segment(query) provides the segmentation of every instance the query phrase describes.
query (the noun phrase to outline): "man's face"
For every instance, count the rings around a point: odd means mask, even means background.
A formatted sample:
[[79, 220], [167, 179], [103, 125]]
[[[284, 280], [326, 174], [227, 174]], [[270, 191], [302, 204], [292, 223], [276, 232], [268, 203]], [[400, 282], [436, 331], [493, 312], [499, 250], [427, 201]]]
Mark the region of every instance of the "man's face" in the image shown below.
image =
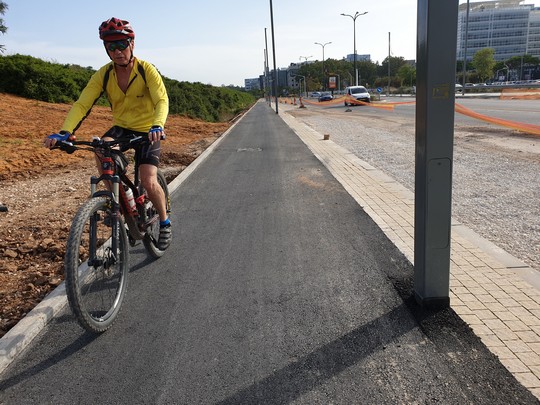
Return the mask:
[[132, 53], [134, 45], [134, 41], [125, 39], [124, 40], [112, 41], [105, 41], [104, 43], [108, 53], [112, 60], [116, 63], [120, 65], [125, 65], [129, 63]]

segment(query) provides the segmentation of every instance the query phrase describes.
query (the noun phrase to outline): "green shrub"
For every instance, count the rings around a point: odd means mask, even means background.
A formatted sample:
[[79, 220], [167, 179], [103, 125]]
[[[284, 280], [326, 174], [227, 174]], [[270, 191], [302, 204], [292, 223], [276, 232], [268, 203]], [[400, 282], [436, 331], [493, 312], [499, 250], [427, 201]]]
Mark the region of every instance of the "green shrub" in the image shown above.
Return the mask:
[[[0, 56], [0, 92], [12, 94], [32, 99], [55, 103], [70, 103], [75, 102], [95, 70], [90, 67], [85, 68], [75, 65], [53, 63], [29, 56], [16, 54], [18, 55]], [[216, 87], [199, 83], [180, 82], [164, 77], [164, 82], [168, 92], [171, 114], [177, 114], [212, 122], [217, 122], [229, 120], [240, 112], [246, 109], [255, 102], [255, 97], [248, 93], [223, 87]], [[108, 105], [107, 99], [101, 97], [97, 105]]]

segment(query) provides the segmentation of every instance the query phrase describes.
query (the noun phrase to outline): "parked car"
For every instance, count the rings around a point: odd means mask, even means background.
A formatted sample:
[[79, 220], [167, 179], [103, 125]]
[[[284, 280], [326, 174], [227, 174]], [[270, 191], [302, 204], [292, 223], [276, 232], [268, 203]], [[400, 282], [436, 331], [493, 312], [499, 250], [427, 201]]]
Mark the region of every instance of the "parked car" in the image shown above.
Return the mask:
[[345, 92], [346, 98], [344, 103], [346, 107], [347, 106], [351, 103], [347, 101], [347, 98], [351, 97], [357, 100], [368, 103], [370, 102], [371, 97], [367, 89], [363, 86], [350, 86], [345, 89]]
[[319, 102], [328, 101], [329, 101], [333, 100], [333, 96], [329, 93], [324, 93], [320, 95], [318, 99]]
[[321, 93], [319, 92], [312, 92], [311, 95], [311, 97], [315, 98], [319, 98], [321, 95]]

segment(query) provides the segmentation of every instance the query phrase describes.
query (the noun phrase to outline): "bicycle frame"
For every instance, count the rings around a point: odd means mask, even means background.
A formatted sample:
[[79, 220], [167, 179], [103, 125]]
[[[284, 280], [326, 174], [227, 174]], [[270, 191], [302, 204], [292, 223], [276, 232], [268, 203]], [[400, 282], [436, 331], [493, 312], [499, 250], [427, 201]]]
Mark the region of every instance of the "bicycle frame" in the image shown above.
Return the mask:
[[[121, 204], [119, 203], [120, 177], [114, 173], [112, 163], [112, 158], [106, 156], [102, 162], [102, 170], [105, 172], [99, 177], [91, 176], [91, 197], [105, 196], [110, 197], [111, 204], [112, 222], [111, 224], [113, 237], [111, 242], [112, 246], [112, 252], [117, 252], [120, 228], [118, 218], [122, 210]], [[90, 249], [88, 263], [93, 266], [104, 265], [107, 269], [110, 265], [114, 265], [118, 259], [115, 254], [112, 263], [96, 263], [96, 253], [100, 246], [97, 246], [96, 227], [97, 218], [93, 218], [90, 223]], [[103, 181], [108, 181], [112, 186], [112, 191], [97, 191], [97, 185]], [[104, 167], [106, 162], [107, 168]]]
[[[124, 220], [128, 228], [128, 235], [135, 240], [143, 239], [145, 235], [145, 229], [147, 224], [140, 224], [138, 210], [142, 208], [144, 204], [144, 195], [139, 195], [139, 191], [136, 185], [139, 181], [138, 176], [138, 171], [139, 165], [136, 160], [134, 170], [135, 182], [130, 180], [126, 173], [119, 174], [115, 174], [116, 166], [114, 162], [110, 156], [100, 156], [96, 152], [96, 155], [101, 162], [103, 174], [98, 177], [94, 176], [91, 177], [91, 197], [103, 195], [109, 196], [115, 204], [113, 211], [124, 215]], [[124, 185], [132, 190], [137, 210], [134, 211], [129, 207], [124, 188], [120, 185]], [[104, 181], [111, 183], [112, 191], [97, 191], [97, 185]]]

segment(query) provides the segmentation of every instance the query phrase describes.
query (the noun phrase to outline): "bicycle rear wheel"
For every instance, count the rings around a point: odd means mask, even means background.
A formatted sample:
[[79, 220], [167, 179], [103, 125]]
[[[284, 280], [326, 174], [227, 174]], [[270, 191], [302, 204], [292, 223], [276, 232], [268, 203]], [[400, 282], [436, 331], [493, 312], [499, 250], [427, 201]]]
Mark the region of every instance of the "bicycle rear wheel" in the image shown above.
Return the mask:
[[67, 297], [71, 308], [80, 324], [87, 330], [96, 333], [104, 332], [112, 325], [120, 310], [127, 286], [128, 262], [128, 241], [122, 218], [118, 218], [118, 227], [116, 249], [113, 248], [114, 231], [110, 197], [95, 197], [87, 201], [78, 211], [72, 223], [66, 250], [65, 265], [65, 276]]
[[[141, 217], [148, 225], [143, 240], [144, 245], [150, 255], [154, 258], [159, 258], [164, 254], [164, 250], [159, 249], [158, 244], [159, 235], [160, 231], [159, 216], [157, 211], [151, 202], [148, 200], [145, 204]], [[163, 190], [165, 197], [166, 206], [167, 212], [170, 212], [170, 197], [167, 184], [166, 179], [162, 172], [158, 171], [157, 176], [158, 182]], [[140, 194], [145, 193], [144, 189], [141, 185], [140, 190]]]

